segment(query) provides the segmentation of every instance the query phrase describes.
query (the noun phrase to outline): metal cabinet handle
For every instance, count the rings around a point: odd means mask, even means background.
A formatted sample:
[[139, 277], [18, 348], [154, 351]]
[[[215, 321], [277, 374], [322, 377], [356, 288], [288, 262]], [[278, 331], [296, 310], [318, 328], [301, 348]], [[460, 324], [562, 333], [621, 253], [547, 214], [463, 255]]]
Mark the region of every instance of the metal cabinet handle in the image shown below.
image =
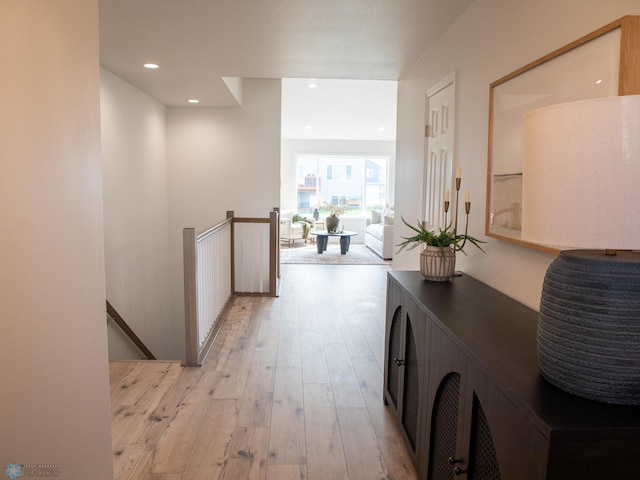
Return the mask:
[[461, 475], [468, 472], [467, 470], [464, 470], [458, 467], [455, 467], [454, 470], [454, 474], [457, 476]]
[[460, 463], [463, 461], [457, 459], [453, 456], [449, 456], [451, 457], [448, 457], [448, 463], [451, 465], [455, 465], [456, 463]]
[[397, 366], [401, 366], [404, 365], [404, 361], [397, 358], [392, 359]]

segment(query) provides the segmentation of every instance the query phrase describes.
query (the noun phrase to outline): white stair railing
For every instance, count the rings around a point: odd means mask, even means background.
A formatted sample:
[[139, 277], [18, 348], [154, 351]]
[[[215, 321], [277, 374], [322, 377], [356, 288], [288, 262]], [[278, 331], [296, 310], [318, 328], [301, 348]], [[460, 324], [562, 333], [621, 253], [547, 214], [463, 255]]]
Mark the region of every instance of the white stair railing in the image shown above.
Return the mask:
[[226, 310], [234, 294], [265, 295], [276, 296], [279, 277], [279, 212], [275, 208], [268, 218], [238, 218], [229, 210], [226, 220], [196, 235], [196, 228], [184, 228], [183, 233], [185, 316], [186, 358], [184, 365], [197, 366], [202, 364], [219, 330]]

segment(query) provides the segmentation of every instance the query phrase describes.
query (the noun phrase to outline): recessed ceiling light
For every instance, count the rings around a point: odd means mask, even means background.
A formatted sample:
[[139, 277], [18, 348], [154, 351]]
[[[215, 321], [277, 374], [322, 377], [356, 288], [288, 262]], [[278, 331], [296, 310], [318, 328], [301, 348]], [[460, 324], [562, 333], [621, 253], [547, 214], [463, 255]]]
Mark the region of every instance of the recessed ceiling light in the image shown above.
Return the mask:
[[159, 67], [159, 65], [154, 63], [145, 63], [143, 66], [148, 69], [158, 69]]
[[601, 79], [598, 80], [594, 83], [599, 84], [600, 84], [604, 81]]
[[312, 82], [308, 84], [308, 87], [312, 89], [318, 88], [317, 87], [318, 85], [314, 82]]
[[188, 99], [187, 102], [192, 104], [196, 104], [199, 103], [199, 100], [195, 99]]

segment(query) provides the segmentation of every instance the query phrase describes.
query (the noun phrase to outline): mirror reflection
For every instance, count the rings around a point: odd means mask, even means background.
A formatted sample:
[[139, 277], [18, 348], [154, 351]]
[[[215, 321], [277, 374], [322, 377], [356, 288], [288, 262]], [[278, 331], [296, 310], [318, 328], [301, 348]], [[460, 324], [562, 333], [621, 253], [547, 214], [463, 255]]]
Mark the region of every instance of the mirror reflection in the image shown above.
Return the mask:
[[585, 99], [617, 95], [619, 90], [621, 28], [619, 24], [615, 28], [603, 29], [573, 43], [493, 83], [490, 92], [490, 123], [486, 235], [525, 244], [520, 240], [522, 191], [523, 131], [523, 117], [526, 112], [549, 105]]

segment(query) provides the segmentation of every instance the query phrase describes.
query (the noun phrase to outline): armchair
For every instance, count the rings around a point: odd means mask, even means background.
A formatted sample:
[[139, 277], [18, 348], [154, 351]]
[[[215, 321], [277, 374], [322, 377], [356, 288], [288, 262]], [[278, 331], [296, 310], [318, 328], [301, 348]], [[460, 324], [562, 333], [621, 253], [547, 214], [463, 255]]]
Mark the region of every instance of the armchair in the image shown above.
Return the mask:
[[280, 240], [285, 241], [290, 245], [297, 239], [304, 239], [304, 233], [302, 225], [299, 223], [293, 223], [291, 218], [287, 218], [281, 219], [280, 232]]
[[280, 233], [280, 240], [288, 242], [289, 247], [297, 239], [306, 240], [310, 229], [313, 224], [312, 221], [295, 213], [290, 218], [286, 217], [281, 218]]

